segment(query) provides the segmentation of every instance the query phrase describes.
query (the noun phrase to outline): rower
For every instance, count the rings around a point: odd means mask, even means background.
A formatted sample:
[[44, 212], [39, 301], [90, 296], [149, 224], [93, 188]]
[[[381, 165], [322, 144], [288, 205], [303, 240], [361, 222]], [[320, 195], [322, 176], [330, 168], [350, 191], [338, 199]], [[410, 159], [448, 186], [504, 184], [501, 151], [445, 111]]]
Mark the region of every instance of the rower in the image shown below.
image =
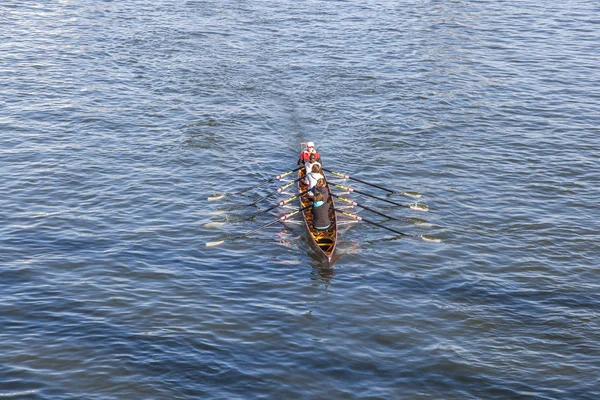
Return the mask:
[[[318, 164], [313, 165], [311, 169], [311, 172], [306, 175], [306, 181], [309, 190], [314, 188], [316, 185], [319, 179], [324, 179], [320, 165], [320, 164], [316, 163]], [[313, 197], [313, 192], [311, 191], [307, 193], [309, 197]]]
[[[321, 163], [316, 160], [316, 156], [313, 152], [313, 154], [310, 154], [310, 159], [305, 164], [305, 176], [309, 175], [312, 171], [313, 166], [317, 165], [321, 168]], [[306, 178], [305, 182], [308, 186], [310, 183], [308, 178]]]
[[312, 209], [313, 219], [313, 224], [314, 228], [318, 231], [322, 231], [326, 230], [330, 227], [331, 221], [329, 217], [329, 203], [323, 201], [323, 194], [319, 192], [315, 194], [314, 201]]
[[319, 178], [316, 184], [312, 189], [313, 194], [320, 193], [323, 195], [323, 201], [326, 203], [330, 194], [329, 189], [327, 186], [324, 178]]
[[306, 162], [310, 161], [310, 154], [314, 154], [317, 162], [321, 163], [321, 158], [319, 154], [314, 148], [314, 143], [312, 142], [306, 142], [308, 143], [303, 143], [301, 144], [306, 144], [306, 148], [305, 149], [301, 154], [298, 161], [298, 165], [300, 166], [304, 166]]
[[309, 157], [309, 162], [308, 160], [305, 164], [305, 170], [307, 174], [311, 172], [312, 172], [312, 167], [315, 165], [319, 165], [320, 168], [321, 166], [321, 164], [318, 160], [317, 162], [317, 157], [315, 153], [311, 153]]

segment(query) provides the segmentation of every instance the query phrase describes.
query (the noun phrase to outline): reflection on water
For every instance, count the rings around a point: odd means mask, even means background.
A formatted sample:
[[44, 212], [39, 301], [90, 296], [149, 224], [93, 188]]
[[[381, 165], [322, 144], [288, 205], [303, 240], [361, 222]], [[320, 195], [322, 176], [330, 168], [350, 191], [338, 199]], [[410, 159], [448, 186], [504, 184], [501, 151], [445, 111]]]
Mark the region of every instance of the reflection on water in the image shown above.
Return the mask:
[[[321, 398], [326, 380], [328, 398], [553, 399], [598, 399], [598, 367], [582, 349], [597, 349], [598, 255], [594, 233], [600, 231], [597, 217], [598, 89], [596, 1], [469, 2], [325, 1], [285, 2], [290, 7], [274, 7], [267, 2], [142, 0], [125, 2], [44, 1], [40, 8], [18, 0], [3, 0], [0, 9], [9, 29], [1, 30], [0, 84], [5, 98], [0, 111], [0, 194], [0, 323], [0, 397], [52, 399], [223, 398]], [[254, 206], [248, 206], [286, 183], [264, 180], [294, 167], [301, 141], [314, 140], [326, 166], [370, 183], [408, 192], [385, 195], [378, 188], [340, 182], [365, 192], [336, 193], [369, 208], [341, 208], [384, 226], [422, 238], [405, 239], [375, 225], [340, 218], [334, 268], [323, 264], [307, 239], [301, 218], [252, 231], [299, 206], [268, 209], [294, 192], [275, 193]], [[432, 208], [426, 212], [401, 205], [417, 202]]]
[[335, 267], [325, 265], [320, 262], [314, 261], [311, 266], [312, 266], [311, 275], [311, 279], [314, 285], [324, 285], [325, 289], [327, 289], [335, 275]]

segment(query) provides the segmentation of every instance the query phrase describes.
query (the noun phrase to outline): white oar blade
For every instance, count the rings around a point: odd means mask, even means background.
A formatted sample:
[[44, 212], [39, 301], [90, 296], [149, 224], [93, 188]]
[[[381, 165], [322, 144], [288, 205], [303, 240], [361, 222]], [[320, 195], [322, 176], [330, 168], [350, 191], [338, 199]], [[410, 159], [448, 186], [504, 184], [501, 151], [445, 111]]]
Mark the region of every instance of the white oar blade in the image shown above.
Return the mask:
[[416, 222], [413, 224], [417, 225], [422, 228], [430, 228], [434, 227], [434, 224], [427, 222]]
[[410, 209], [420, 211], [427, 212], [429, 211], [429, 207], [425, 204], [417, 203], [412, 203], [414, 204], [410, 204], [409, 207]]
[[219, 228], [226, 224], [223, 222], [211, 222], [209, 223], [204, 224], [204, 227], [209, 228]]
[[410, 192], [405, 192], [399, 193], [402, 195], [415, 198], [420, 198], [421, 196], [421, 194], [417, 192], [413, 192], [409, 191]]
[[429, 242], [440, 243], [441, 241], [441, 239], [429, 236], [421, 235], [419, 235], [420, 238], [425, 241]]
[[219, 241], [207, 242], [206, 245], [206, 247], [210, 247], [217, 246], [225, 242], [223, 241], [225, 240], [221, 240]]
[[208, 201], [216, 201], [222, 199], [225, 195], [223, 194], [219, 194], [221, 195], [214, 195], [207, 198]]

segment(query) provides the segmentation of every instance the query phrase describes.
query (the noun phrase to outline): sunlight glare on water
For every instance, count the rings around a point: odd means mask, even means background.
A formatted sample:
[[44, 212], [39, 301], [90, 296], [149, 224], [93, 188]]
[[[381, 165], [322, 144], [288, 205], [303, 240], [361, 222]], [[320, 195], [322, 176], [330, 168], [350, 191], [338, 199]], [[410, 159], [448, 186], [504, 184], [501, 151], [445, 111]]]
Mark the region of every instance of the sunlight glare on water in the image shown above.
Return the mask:
[[[0, 397], [11, 399], [430, 399], [599, 399], [599, 216], [600, 93], [598, 7], [595, 2], [329, 1], [241, 2], [237, 1], [17, 2], [0, 2], [0, 129]], [[359, 214], [361, 222], [341, 215], [334, 267], [326, 266], [307, 244], [302, 219], [268, 223], [299, 208], [296, 199], [279, 208], [275, 204], [294, 195], [296, 185], [274, 192], [296, 177], [273, 178], [296, 168], [301, 142], [314, 141], [324, 166], [349, 179], [326, 173], [331, 183], [352, 187], [331, 189], [361, 206], [335, 201], [340, 211]]]

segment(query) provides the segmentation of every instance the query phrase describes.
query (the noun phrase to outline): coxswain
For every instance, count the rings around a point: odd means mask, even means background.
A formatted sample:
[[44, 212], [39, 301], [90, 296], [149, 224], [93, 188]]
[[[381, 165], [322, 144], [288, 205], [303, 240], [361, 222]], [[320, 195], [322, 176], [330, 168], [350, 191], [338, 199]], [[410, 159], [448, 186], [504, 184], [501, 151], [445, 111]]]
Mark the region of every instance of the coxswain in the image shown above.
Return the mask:
[[317, 162], [321, 163], [321, 159], [320, 155], [314, 148], [314, 143], [312, 142], [306, 142], [308, 143], [303, 143], [301, 144], [306, 144], [306, 148], [305, 149], [301, 154], [298, 161], [298, 165], [300, 166], [304, 166], [306, 162], [310, 161], [310, 154], [314, 154]]

